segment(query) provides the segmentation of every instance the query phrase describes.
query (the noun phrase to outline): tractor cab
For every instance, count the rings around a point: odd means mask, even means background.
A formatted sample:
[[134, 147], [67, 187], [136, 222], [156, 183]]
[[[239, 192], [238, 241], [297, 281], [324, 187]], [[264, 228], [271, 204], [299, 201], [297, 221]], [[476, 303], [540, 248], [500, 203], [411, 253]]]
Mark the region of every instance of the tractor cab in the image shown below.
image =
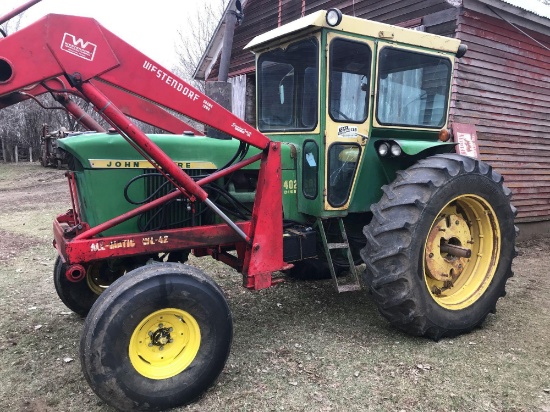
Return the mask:
[[328, 217], [355, 212], [368, 212], [372, 204], [380, 199], [382, 186], [394, 180], [395, 172], [411, 165], [421, 156], [449, 151], [448, 115], [451, 79], [455, 55], [466, 52], [459, 40], [447, 38], [343, 15], [336, 9], [318, 12], [259, 36], [246, 46], [257, 54], [257, 128], [272, 139], [295, 144], [298, 153], [297, 178], [298, 211], [309, 215]]

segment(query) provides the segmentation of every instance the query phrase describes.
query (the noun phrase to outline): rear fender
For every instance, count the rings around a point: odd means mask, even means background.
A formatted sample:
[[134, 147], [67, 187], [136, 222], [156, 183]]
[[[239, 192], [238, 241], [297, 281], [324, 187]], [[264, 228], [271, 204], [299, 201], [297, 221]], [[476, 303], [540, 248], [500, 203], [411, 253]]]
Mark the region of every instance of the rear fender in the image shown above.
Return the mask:
[[415, 156], [424, 157], [435, 154], [440, 153], [445, 153], [453, 151], [454, 148], [457, 143], [453, 142], [432, 141], [412, 140], [392, 140], [400, 146], [404, 154], [411, 156]]

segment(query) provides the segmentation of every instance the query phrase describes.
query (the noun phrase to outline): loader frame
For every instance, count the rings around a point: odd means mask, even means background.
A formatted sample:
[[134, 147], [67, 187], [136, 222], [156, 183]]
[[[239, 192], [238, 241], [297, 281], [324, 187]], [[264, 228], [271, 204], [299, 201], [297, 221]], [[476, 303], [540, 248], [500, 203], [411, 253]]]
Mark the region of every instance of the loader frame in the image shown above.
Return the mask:
[[[0, 65], [0, 108], [48, 92], [63, 96], [75, 95], [84, 99], [154, 167], [173, 184], [176, 191], [92, 228], [81, 218], [76, 177], [67, 172], [73, 205], [72, 209], [56, 218], [54, 222], [54, 245], [67, 267], [66, 278], [75, 282], [82, 281], [86, 274], [85, 265], [105, 259], [152, 254], [192, 248], [200, 255], [210, 255], [230, 265], [243, 273], [244, 285], [252, 290], [272, 286], [271, 273], [291, 267], [283, 261], [283, 229], [280, 143], [274, 142], [160, 65], [126, 43], [91, 18], [57, 15], [48, 15], [30, 26], [1, 40]], [[139, 118], [149, 112], [148, 122], [154, 124], [167, 124], [166, 119], [172, 119], [171, 128], [181, 126], [176, 117], [164, 109], [168, 109], [214, 127], [246, 144], [260, 149], [261, 153], [217, 172], [196, 182], [179, 167], [129, 119], [128, 115]], [[224, 223], [213, 225], [102, 237], [102, 232], [145, 211], [165, 203], [179, 196], [186, 198], [191, 208], [195, 208], [198, 202], [204, 202]], [[235, 223], [211, 201], [202, 186], [256, 161], [260, 162], [259, 177], [251, 220]], [[68, 102], [64, 107], [75, 116], [83, 116]], [[127, 100], [133, 103], [123, 111], [117, 105]], [[86, 128], [98, 129], [98, 125], [88, 122]], [[237, 256], [227, 254], [228, 250], [237, 250]], [[151, 113], [152, 106], [162, 110]], [[45, 39], [41, 45], [35, 39]], [[64, 103], [71, 100], [59, 97]], [[0, 19], [5, 22], [9, 16]]]

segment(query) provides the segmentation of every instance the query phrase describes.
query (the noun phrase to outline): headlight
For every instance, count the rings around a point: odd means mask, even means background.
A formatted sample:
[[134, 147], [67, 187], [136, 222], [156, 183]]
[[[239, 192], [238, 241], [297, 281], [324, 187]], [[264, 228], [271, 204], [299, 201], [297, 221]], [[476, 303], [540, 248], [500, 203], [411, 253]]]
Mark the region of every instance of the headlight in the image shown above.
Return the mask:
[[401, 155], [402, 151], [401, 147], [397, 144], [392, 144], [391, 147], [391, 152], [392, 156], [397, 157]]
[[334, 27], [340, 24], [340, 23], [342, 19], [342, 13], [339, 9], [335, 8], [332, 8], [327, 11], [326, 16], [326, 21], [329, 26]]
[[378, 153], [381, 157], [385, 157], [388, 154], [390, 147], [388, 143], [381, 143], [378, 148]]

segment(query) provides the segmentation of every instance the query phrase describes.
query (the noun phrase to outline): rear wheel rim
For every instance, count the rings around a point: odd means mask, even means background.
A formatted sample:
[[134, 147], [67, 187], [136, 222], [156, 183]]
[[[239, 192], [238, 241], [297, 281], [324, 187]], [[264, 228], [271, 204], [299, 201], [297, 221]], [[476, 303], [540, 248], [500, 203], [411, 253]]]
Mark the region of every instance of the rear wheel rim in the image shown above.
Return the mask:
[[96, 262], [91, 264], [88, 268], [86, 275], [86, 281], [88, 286], [96, 295], [100, 295], [104, 291], [114, 282], [114, 280], [124, 275], [124, 270], [119, 270], [116, 272], [111, 271], [108, 264], [104, 262]]
[[[479, 196], [469, 194], [456, 197], [443, 207], [432, 224], [424, 246], [423, 267], [425, 284], [433, 300], [439, 305], [450, 310], [462, 310], [472, 305], [480, 299], [488, 288], [495, 274], [499, 258], [501, 241], [500, 227], [496, 215], [488, 202]], [[441, 251], [442, 245], [456, 246], [458, 250], [471, 251], [471, 257], [458, 256], [447, 253]]]
[[144, 318], [134, 330], [130, 340], [129, 349], [129, 355], [131, 363], [137, 372], [145, 377], [158, 380], [173, 377], [185, 370], [194, 360], [198, 352], [201, 341], [200, 327], [194, 317], [185, 311], [173, 308], [167, 308], [152, 313]]

